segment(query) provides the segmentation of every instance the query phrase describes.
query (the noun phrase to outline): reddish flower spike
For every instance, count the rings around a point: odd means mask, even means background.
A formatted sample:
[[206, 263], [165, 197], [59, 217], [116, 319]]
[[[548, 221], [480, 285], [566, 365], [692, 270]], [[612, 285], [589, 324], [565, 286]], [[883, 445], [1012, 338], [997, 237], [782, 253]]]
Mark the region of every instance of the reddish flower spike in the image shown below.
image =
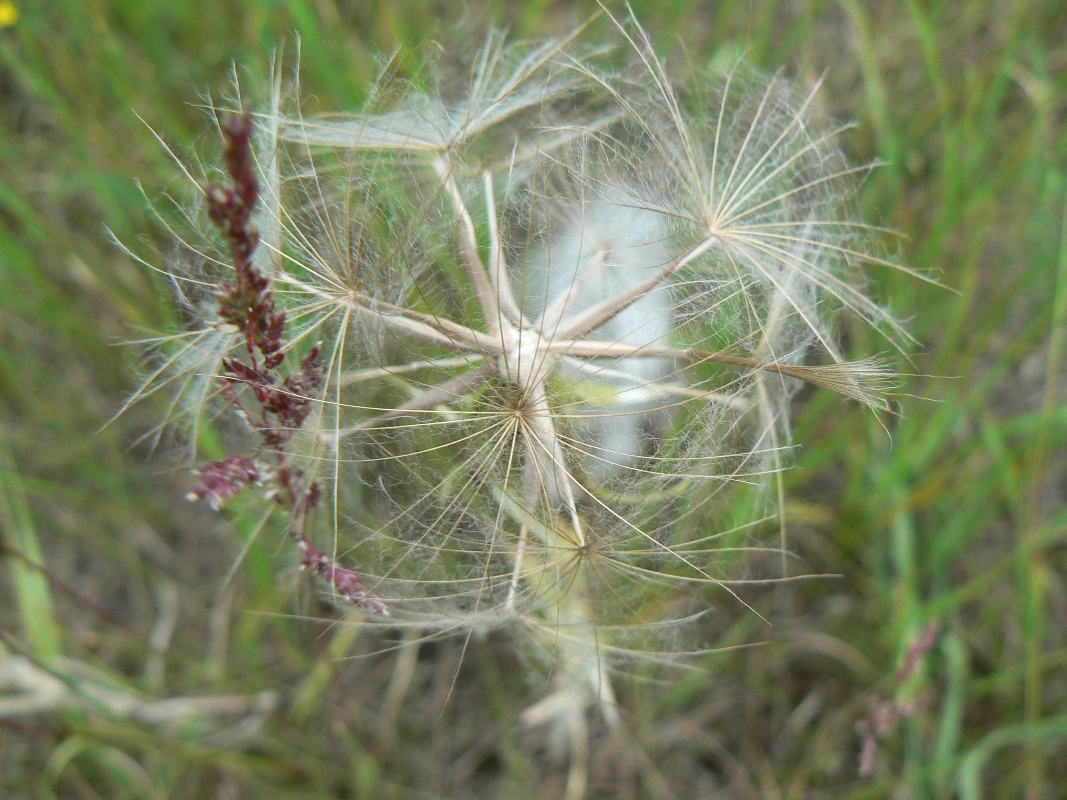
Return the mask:
[[215, 510], [221, 509], [230, 498], [248, 485], [258, 483], [259, 479], [258, 469], [251, 458], [231, 456], [219, 461], [212, 462], [201, 467], [197, 471], [200, 476], [200, 484], [186, 496], [191, 500], [204, 500]]

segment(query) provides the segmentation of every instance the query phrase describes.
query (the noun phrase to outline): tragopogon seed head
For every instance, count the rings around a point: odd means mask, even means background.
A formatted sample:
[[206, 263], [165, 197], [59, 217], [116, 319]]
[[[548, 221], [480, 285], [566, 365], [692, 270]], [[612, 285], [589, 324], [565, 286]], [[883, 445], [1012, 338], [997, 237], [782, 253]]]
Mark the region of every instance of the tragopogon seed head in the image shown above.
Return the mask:
[[[255, 257], [290, 325], [286, 346], [322, 340], [323, 392], [285, 446], [294, 471], [321, 486], [329, 501], [318, 513], [320, 548], [332, 549], [324, 569], [347, 563], [390, 609], [390, 624], [466, 634], [503, 627], [554, 665], [558, 695], [614, 711], [608, 671], [623, 659], [669, 651], [672, 626], [700, 615], [713, 591], [730, 593], [731, 553], [760, 550], [750, 539], [767, 514], [735, 497], [782, 467], [790, 397], [803, 381], [825, 387], [881, 410], [890, 374], [878, 361], [846, 362], [834, 343], [832, 316], [849, 310], [898, 341], [904, 332], [863, 292], [861, 264], [892, 265], [866, 253], [867, 227], [846, 216], [859, 169], [848, 166], [834, 143], [844, 127], [823, 127], [811, 114], [814, 91], [799, 95], [781, 75], [763, 79], [738, 66], [725, 76], [698, 76], [678, 89], [669, 79], [638, 25], [619, 23], [635, 63], [612, 73], [567, 41], [522, 48], [491, 35], [459, 94], [392, 82], [357, 113], [309, 120], [286, 112], [281, 96], [258, 118], [264, 241]], [[204, 394], [202, 375], [221, 375], [220, 358], [243, 345], [209, 310], [202, 329], [177, 340], [176, 374], [152, 376]], [[567, 704], [552, 699], [530, 711], [540, 721]], [[803, 364], [813, 345], [830, 356], [826, 367]], [[174, 277], [190, 294], [203, 279], [198, 272]], [[198, 244], [194, 261], [215, 259]]]

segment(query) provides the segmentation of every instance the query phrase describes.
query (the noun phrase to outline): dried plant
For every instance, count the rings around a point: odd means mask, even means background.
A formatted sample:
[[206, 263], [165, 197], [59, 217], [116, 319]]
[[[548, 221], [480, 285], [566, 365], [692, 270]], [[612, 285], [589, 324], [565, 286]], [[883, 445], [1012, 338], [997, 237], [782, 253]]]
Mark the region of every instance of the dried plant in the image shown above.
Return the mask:
[[[844, 128], [822, 125], [812, 109], [815, 90], [801, 96], [780, 74], [767, 80], [738, 66], [726, 75], [699, 75], [676, 88], [637, 23], [612, 20], [628, 43], [634, 65], [620, 73], [600, 66], [610, 55], [580, 49], [578, 38], [514, 47], [491, 35], [463, 81], [450, 82], [430, 63], [418, 82], [404, 82], [388, 66], [360, 113], [311, 119], [289, 111], [281, 90], [257, 117], [247, 166], [233, 154], [243, 143], [238, 127], [225, 129], [232, 190], [207, 189], [207, 214], [223, 226], [223, 249], [195, 212], [189, 218], [205, 241], [181, 236], [190, 256], [171, 274], [202, 325], [166, 344], [167, 359], [145, 382], [144, 394], [167, 385], [175, 398], [172, 416], [197, 424], [219, 395], [262, 439], [256, 454], [207, 466], [194, 493], [218, 506], [244, 484], [270, 479], [306, 565], [389, 625], [465, 637], [501, 628], [553, 675], [554, 691], [527, 712], [527, 720], [551, 725], [557, 740], [575, 748], [591, 707], [616, 720], [611, 672], [633, 658], [666, 658], [687, 647], [678, 627], [703, 613], [714, 590], [736, 597], [728, 576], [735, 552], [763, 550], [754, 533], [774, 511], [750, 499], [785, 463], [790, 399], [803, 382], [824, 387], [883, 412], [894, 375], [880, 360], [847, 361], [835, 343], [833, 320], [850, 311], [898, 344], [906, 334], [862, 289], [863, 265], [897, 266], [870, 253], [871, 228], [849, 216], [856, 180], [868, 167], [849, 167], [834, 144]], [[227, 215], [255, 160], [259, 247], [245, 247], [246, 223]], [[812, 349], [823, 353], [820, 366], [805, 363]], [[248, 411], [249, 394], [263, 413]]]

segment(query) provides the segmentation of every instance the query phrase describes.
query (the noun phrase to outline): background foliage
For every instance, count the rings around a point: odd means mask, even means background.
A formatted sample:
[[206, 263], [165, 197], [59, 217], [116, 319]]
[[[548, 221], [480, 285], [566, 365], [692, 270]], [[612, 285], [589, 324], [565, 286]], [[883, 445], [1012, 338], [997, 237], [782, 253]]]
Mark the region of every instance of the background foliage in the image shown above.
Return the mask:
[[[238, 512], [230, 524], [181, 500], [192, 481], [175, 443], [151, 449], [140, 439], [163, 414], [149, 403], [102, 429], [132, 386], [131, 351], [116, 343], [175, 325], [162, 278], [123, 255], [108, 237], [169, 247], [136, 183], [153, 199], [180, 182], [153, 129], [180, 153], [217, 152], [217, 136], [201, 112], [202, 91], [226, 91], [237, 63], [247, 97], [256, 102], [272, 49], [299, 45], [305, 111], [354, 108], [376, 71], [376, 53], [424, 43], [450, 29], [506, 25], [516, 37], [564, 32], [595, 11], [593, 3], [471, 4], [294, 0], [167, 5], [115, 0], [53, 0], [0, 6], [0, 217], [0, 793], [16, 797], [554, 797], [563, 774], [515, 720], [532, 695], [506, 645], [478, 641], [461, 662], [458, 642], [381, 652], [383, 640], [318, 605], [281, 534], [252, 538], [258, 520]], [[740, 53], [764, 71], [783, 68], [805, 85], [826, 73], [821, 102], [835, 116], [860, 122], [847, 143], [852, 161], [886, 159], [863, 186], [864, 218], [903, 232], [902, 261], [937, 270], [955, 294], [886, 272], [877, 288], [920, 340], [890, 437], [872, 415], [816, 392], [799, 409], [797, 468], [786, 475], [790, 542], [808, 573], [840, 576], [744, 595], [774, 626], [729, 606], [716, 613], [701, 645], [764, 644], [707, 657], [702, 670], [632, 684], [621, 700], [644, 763], [620, 762], [605, 731], [595, 737], [591, 795], [673, 797], [1056, 797], [1067, 782], [1067, 502], [1067, 238], [1067, 16], [1055, 1], [702, 3], [635, 3], [635, 10], [668, 60], [731, 61]], [[858, 775], [865, 730], [885, 722], [870, 778]], [[896, 674], [932, 622], [937, 636], [904, 682]], [[858, 326], [851, 332], [858, 353], [878, 348]]]

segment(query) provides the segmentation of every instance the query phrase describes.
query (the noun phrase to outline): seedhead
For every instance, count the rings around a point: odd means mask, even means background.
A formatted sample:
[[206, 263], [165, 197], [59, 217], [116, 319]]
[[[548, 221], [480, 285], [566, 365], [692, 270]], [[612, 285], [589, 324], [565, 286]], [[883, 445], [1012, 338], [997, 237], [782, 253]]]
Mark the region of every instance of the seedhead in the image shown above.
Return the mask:
[[[287, 512], [302, 562], [325, 580], [328, 593], [358, 602], [379, 622], [431, 636], [504, 631], [552, 676], [553, 691], [526, 714], [575, 741], [589, 708], [617, 720], [611, 675], [635, 658], [669, 660], [688, 647], [680, 627], [704, 614], [715, 594], [741, 602], [728, 578], [740, 552], [772, 551], [755, 538], [774, 505], [752, 501], [787, 461], [789, 400], [806, 381], [885, 412], [892, 374], [879, 360], [847, 362], [835, 343], [833, 320], [851, 311], [897, 344], [905, 333], [862, 289], [863, 264], [895, 266], [869, 253], [869, 228], [849, 217], [856, 177], [868, 169], [848, 166], [834, 144], [843, 129], [816, 120], [813, 91], [800, 95], [784, 77], [762, 78], [738, 65], [728, 73], [671, 82], [639, 25], [612, 20], [628, 43], [631, 66], [618, 72], [602, 65], [621, 54], [583, 50], [576, 37], [534, 46], [509, 45], [491, 35], [459, 91], [427, 65], [420, 84], [406, 84], [389, 69], [358, 113], [306, 119], [277, 91], [243, 145], [228, 131], [227, 148], [246, 147], [259, 187], [253, 221], [261, 241], [250, 253], [223, 223], [222, 243], [190, 245], [192, 270], [172, 275], [204, 324], [171, 344], [173, 357], [145, 386], [175, 386], [175, 413], [195, 420], [217, 405], [204, 386], [218, 385], [222, 405], [236, 407], [261, 438], [256, 452], [207, 467], [196, 494], [218, 506], [245, 484], [265, 480]], [[218, 222], [219, 189], [207, 190], [208, 212]], [[243, 160], [227, 156], [238, 191]]]

